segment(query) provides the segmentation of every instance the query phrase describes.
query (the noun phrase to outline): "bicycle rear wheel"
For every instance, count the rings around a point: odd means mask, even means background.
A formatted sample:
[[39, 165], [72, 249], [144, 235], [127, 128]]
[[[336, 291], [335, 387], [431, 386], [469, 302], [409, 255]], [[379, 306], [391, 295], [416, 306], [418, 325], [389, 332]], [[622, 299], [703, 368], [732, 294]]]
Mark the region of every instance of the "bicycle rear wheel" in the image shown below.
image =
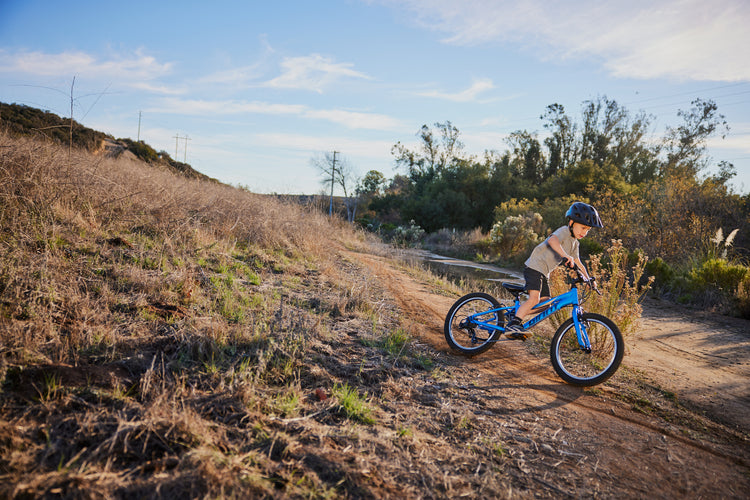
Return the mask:
[[615, 373], [620, 366], [624, 353], [624, 341], [618, 327], [607, 317], [593, 313], [583, 313], [581, 320], [582, 325], [586, 330], [591, 346], [590, 352], [582, 348], [579, 344], [573, 319], [569, 318], [558, 329], [553, 337], [550, 349], [551, 362], [557, 374], [568, 383], [578, 386], [591, 386], [603, 383]]
[[447, 343], [455, 350], [465, 355], [472, 356], [482, 353], [491, 347], [493, 342], [498, 338], [499, 334], [498, 330], [477, 325], [475, 321], [469, 319], [470, 315], [481, 322], [493, 325], [502, 326], [504, 319], [503, 312], [486, 312], [500, 307], [499, 302], [489, 294], [478, 292], [465, 295], [457, 300], [450, 309], [446, 317], [444, 327], [444, 333]]

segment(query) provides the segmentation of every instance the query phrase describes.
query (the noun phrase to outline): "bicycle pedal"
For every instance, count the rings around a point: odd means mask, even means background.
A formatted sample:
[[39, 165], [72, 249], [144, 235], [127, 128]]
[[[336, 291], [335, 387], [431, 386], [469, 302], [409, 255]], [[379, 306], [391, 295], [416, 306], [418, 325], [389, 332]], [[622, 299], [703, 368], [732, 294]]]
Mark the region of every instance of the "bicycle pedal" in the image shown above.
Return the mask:
[[508, 338], [516, 340], [521, 340], [525, 342], [529, 337], [528, 333], [520, 331], [514, 331], [510, 332], [507, 332], [506, 335]]

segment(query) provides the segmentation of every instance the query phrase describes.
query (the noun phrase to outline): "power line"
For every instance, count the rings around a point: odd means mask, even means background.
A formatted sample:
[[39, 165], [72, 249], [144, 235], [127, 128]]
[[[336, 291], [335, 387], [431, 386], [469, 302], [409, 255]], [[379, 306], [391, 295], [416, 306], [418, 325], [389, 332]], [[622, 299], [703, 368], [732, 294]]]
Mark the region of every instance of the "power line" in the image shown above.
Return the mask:
[[670, 99], [675, 97], [679, 97], [689, 95], [695, 95], [701, 93], [744, 85], [748, 84], [745, 82], [733, 84], [720, 86], [704, 89], [697, 91], [684, 92], [673, 94], [650, 98], [624, 103], [623, 105], [627, 106], [633, 104], [638, 104], [644, 102], [646, 102], [663, 99]]

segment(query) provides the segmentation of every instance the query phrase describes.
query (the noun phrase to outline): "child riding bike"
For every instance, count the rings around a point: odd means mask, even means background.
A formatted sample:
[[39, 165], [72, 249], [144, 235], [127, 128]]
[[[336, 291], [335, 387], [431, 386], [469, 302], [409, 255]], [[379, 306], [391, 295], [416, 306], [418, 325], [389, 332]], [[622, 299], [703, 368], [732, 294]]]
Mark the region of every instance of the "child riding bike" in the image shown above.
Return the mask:
[[585, 280], [594, 285], [580, 259], [579, 252], [579, 240], [587, 235], [592, 227], [602, 228], [603, 224], [596, 209], [591, 205], [581, 202], [574, 202], [565, 213], [568, 220], [567, 226], [562, 226], [552, 233], [546, 240], [535, 247], [530, 256], [526, 261], [524, 270], [525, 290], [528, 295], [528, 299], [520, 305], [515, 315], [510, 317], [506, 326], [507, 336], [514, 339], [526, 340], [528, 335], [523, 326], [523, 319], [539, 303], [550, 298], [551, 294], [548, 281], [551, 271], [563, 263], [570, 267], [578, 266]]

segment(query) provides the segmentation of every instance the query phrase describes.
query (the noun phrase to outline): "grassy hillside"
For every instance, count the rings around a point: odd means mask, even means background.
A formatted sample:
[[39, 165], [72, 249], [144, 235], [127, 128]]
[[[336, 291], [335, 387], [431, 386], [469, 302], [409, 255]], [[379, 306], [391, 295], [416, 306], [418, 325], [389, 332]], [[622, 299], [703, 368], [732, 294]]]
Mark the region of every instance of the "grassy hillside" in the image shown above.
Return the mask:
[[[480, 372], [477, 364], [456, 364], [411, 337], [409, 324], [375, 272], [346, 257], [352, 251], [385, 252], [363, 236], [315, 211], [212, 182], [189, 179], [124, 156], [107, 158], [43, 141], [0, 135], [0, 498], [343, 498], [501, 496], [554, 498], [598, 492], [603, 496], [631, 496], [645, 482], [641, 477], [624, 478], [615, 465], [599, 464], [599, 453], [623, 439], [607, 424], [612, 441], [600, 444], [598, 432], [581, 432], [555, 404], [542, 420], [529, 409], [538, 405], [527, 386], [514, 387]], [[738, 447], [736, 434], [680, 406], [674, 398], [645, 383], [617, 389], [622, 405], [609, 398], [606, 414], [634, 402], [671, 425], [686, 425], [676, 430], [657, 428], [659, 433], [691, 435]], [[565, 394], [562, 399], [594, 401], [602, 392]], [[691, 481], [716, 477], [697, 469]], [[679, 464], [688, 457], [673, 449]], [[683, 474], [693, 474], [693, 467], [679, 467]]]
[[110, 157], [117, 157], [126, 152], [151, 165], [157, 165], [188, 178], [217, 181], [197, 171], [188, 164], [173, 159], [165, 152], [158, 152], [144, 142], [126, 138], [116, 139], [111, 136], [84, 126], [71, 118], [63, 118], [53, 113], [27, 106], [0, 102], [0, 125], [3, 131], [15, 136], [41, 138], [45, 138], [62, 145], [70, 146]]
[[327, 490], [333, 486], [311, 474], [277, 471], [289, 439], [270, 420], [309, 412], [311, 387], [331, 390], [350, 376], [334, 357], [314, 364], [309, 361], [329, 352], [342, 320], [369, 323], [369, 332], [383, 331], [393, 320], [373, 311], [367, 280], [348, 274], [333, 257], [335, 248], [360, 244], [357, 236], [316, 213], [226, 186], [179, 177], [126, 158], [104, 159], [50, 144], [2, 135], [0, 139], [0, 336], [0, 380], [3, 384], [0, 430], [0, 497], [48, 494], [84, 487], [97, 494], [135, 494], [161, 486], [164, 496], [274, 491], [286, 481], [301, 491]]

